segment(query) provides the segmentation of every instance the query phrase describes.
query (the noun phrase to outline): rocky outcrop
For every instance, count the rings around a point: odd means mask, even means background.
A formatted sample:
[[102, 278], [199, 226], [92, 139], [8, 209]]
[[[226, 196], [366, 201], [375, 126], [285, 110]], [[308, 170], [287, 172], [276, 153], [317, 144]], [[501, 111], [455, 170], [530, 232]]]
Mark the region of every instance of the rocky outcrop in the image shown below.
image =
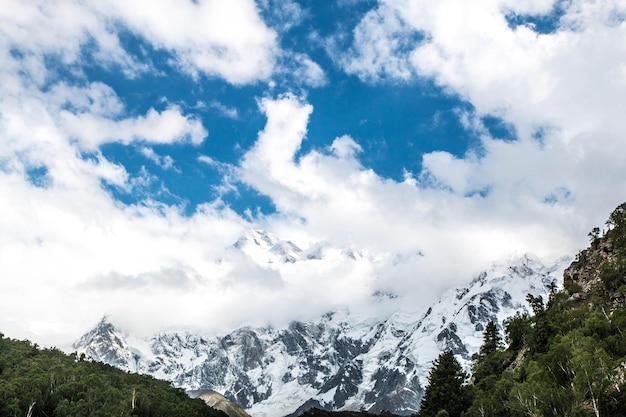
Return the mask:
[[193, 398], [201, 398], [208, 406], [224, 412], [229, 417], [251, 417], [248, 413], [236, 404], [217, 392], [212, 390], [200, 390], [196, 391], [188, 391], [188, 395]]

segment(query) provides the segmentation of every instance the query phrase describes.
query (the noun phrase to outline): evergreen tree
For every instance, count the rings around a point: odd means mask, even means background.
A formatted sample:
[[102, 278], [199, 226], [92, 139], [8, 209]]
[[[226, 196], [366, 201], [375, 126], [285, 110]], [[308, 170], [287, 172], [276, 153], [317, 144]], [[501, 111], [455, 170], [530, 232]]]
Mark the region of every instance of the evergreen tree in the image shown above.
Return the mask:
[[[532, 330], [526, 340], [529, 348], [532, 353], [545, 353], [548, 347], [548, 343], [552, 335], [552, 331], [550, 327], [550, 322], [546, 308], [543, 302], [543, 298], [540, 296], [535, 297], [528, 293], [527, 299], [534, 313], [534, 315], [531, 320], [533, 324]], [[551, 303], [548, 307], [552, 307]]]
[[474, 354], [472, 358], [474, 362], [472, 368], [472, 372], [474, 379], [474, 384], [480, 389], [487, 390], [491, 389], [499, 376], [504, 370], [509, 360], [510, 354], [502, 351], [502, 339], [496, 326], [495, 322], [491, 321], [487, 324], [483, 334], [483, 344], [479, 350], [478, 354]]
[[433, 366], [428, 378], [428, 385], [421, 403], [420, 410], [418, 414], [419, 417], [434, 417], [438, 415], [448, 415], [451, 417], [460, 417], [463, 412], [468, 408], [471, 402], [471, 397], [468, 388], [465, 384], [467, 376], [450, 350], [444, 352], [434, 361]]
[[518, 351], [524, 346], [527, 336], [531, 331], [531, 317], [526, 313], [521, 314], [520, 312], [504, 321], [504, 325], [506, 337], [506, 341], [508, 344], [508, 350], [513, 351]]
[[473, 379], [473, 403], [464, 415], [470, 417], [497, 417], [510, 415], [506, 405], [508, 398], [507, 384], [500, 383], [501, 376], [512, 359], [513, 352], [509, 350], [505, 351], [502, 345], [502, 340], [495, 323], [491, 321], [487, 325], [483, 333], [483, 344], [477, 354], [473, 355], [472, 375]]
[[496, 325], [494, 321], [487, 322], [487, 324], [485, 329], [483, 333], [483, 344], [479, 351], [480, 356], [485, 356], [493, 353], [497, 351], [502, 345], [502, 341]]

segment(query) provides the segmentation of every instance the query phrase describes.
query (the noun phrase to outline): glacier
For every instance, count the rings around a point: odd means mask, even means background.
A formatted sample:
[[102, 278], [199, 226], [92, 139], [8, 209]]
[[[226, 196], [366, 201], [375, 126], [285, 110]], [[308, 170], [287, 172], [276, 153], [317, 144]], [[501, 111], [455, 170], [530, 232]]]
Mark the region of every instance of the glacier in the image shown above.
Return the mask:
[[[348, 309], [337, 309], [311, 321], [294, 321], [283, 327], [241, 327], [225, 334], [204, 334], [197, 331], [163, 331], [146, 338], [140, 338], [119, 330], [106, 316], [72, 346], [74, 350], [92, 360], [101, 361], [131, 372], [149, 374], [190, 391], [210, 389], [222, 394], [255, 417], [295, 416], [312, 407], [334, 410], [363, 410], [373, 412], [387, 411], [407, 416], [418, 410], [432, 362], [442, 351], [450, 349], [465, 368], [470, 369], [472, 353], [477, 352], [482, 342], [482, 333], [489, 320], [501, 326], [503, 321], [519, 312], [531, 313], [525, 300], [527, 294], [547, 296], [551, 285], [560, 284], [563, 270], [572, 262], [568, 257], [545, 264], [529, 254], [494, 264], [468, 281], [468, 285], [446, 291], [435, 303], [418, 311], [397, 310], [382, 317], [369, 317], [353, 313]], [[259, 265], [294, 263], [326, 256], [329, 249], [318, 247], [305, 251], [264, 231], [252, 231], [235, 243], [232, 249], [242, 251]], [[353, 248], [339, 251], [334, 255], [355, 258], [367, 255]]]

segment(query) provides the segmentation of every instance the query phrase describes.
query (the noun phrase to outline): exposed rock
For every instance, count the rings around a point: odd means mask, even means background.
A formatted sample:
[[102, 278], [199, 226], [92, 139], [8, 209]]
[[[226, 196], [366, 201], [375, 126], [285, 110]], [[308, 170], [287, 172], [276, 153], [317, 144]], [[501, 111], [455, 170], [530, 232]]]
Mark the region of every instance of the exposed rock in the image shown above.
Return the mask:
[[[499, 323], [518, 312], [529, 312], [525, 297], [528, 293], [545, 296], [550, 286], [557, 282], [568, 260], [562, 260], [549, 267], [530, 257], [523, 258], [496, 265], [476, 277], [468, 287], [452, 289], [444, 294], [438, 302], [419, 311], [399, 311], [387, 317], [363, 320], [344, 312], [329, 313], [312, 322], [294, 322], [284, 328], [242, 328], [225, 335], [203, 336], [189, 332], [160, 333], [146, 340], [135, 340], [126, 336], [105, 319], [75, 344], [75, 349], [91, 358], [134, 372], [146, 373], [171, 381], [177, 386], [190, 390], [212, 390], [223, 393], [226, 398], [238, 404], [255, 417], [297, 416], [312, 407], [330, 410], [390, 411], [402, 415], [412, 414], [418, 409], [432, 361], [444, 350], [451, 349], [465, 368], [469, 368], [471, 355], [477, 352], [482, 342], [482, 332], [487, 322], [493, 320]], [[260, 243], [275, 246], [277, 241], [269, 235], [255, 237]]]
[[212, 390], [197, 390], [195, 391], [189, 391], [188, 395], [193, 398], [200, 398], [209, 406], [224, 412], [230, 417], [250, 417], [250, 415], [243, 409], [217, 392]]

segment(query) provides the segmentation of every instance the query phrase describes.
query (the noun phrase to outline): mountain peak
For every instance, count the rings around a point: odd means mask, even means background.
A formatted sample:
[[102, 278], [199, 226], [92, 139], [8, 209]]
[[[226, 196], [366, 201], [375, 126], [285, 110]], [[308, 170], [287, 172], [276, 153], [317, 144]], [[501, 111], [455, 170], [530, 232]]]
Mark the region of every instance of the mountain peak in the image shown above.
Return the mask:
[[104, 315], [101, 319], [91, 331], [86, 334], [77, 342], [74, 345], [75, 349], [79, 345], [92, 343], [95, 341], [99, 342], [104, 341], [117, 342], [115, 343], [120, 344], [118, 333], [114, 326], [110, 321], [108, 316]]
[[[132, 371], [144, 372], [173, 382], [176, 386], [190, 390], [212, 390], [223, 393], [226, 398], [244, 407], [249, 413], [258, 417], [273, 417], [302, 412], [313, 406], [330, 410], [351, 409], [378, 412], [385, 410], [404, 415], [412, 414], [417, 410], [432, 362], [444, 350], [452, 350], [465, 368], [469, 367], [471, 355], [477, 352], [482, 342], [482, 333], [489, 320], [499, 323], [518, 312], [528, 312], [526, 294], [544, 295], [566, 265], [563, 259], [545, 266], [537, 258], [527, 255], [496, 264], [476, 276], [467, 287], [452, 288], [428, 308], [414, 312], [401, 310], [379, 318], [353, 316], [347, 311], [336, 311], [311, 322], [294, 322], [282, 328], [263, 327], [257, 328], [249, 327], [237, 329], [226, 335], [202, 338], [190, 332], [169, 332], [131, 343], [105, 318], [75, 345], [89, 357]], [[241, 250], [264, 247], [263, 256], [268, 256], [273, 248], [293, 247], [269, 234], [256, 230], [235, 246]]]
[[109, 320], [108, 316], [105, 315], [92, 330], [81, 337], [77, 342], [72, 345], [73, 349], [78, 352], [85, 353], [87, 357], [93, 358], [120, 368], [129, 370], [135, 372], [139, 371], [137, 364], [138, 356], [134, 348], [128, 342], [124, 334], [117, 330]]
[[264, 230], [258, 229], [250, 229], [233, 244], [234, 247], [239, 248], [245, 247], [249, 244], [254, 244], [263, 247], [270, 248], [274, 245], [279, 241], [278, 237]]
[[279, 263], [293, 263], [305, 258], [303, 250], [291, 241], [282, 240], [276, 236], [266, 231], [258, 229], [252, 229], [247, 232], [235, 242], [232, 246], [245, 254], [258, 264], [264, 266], [268, 264]]

